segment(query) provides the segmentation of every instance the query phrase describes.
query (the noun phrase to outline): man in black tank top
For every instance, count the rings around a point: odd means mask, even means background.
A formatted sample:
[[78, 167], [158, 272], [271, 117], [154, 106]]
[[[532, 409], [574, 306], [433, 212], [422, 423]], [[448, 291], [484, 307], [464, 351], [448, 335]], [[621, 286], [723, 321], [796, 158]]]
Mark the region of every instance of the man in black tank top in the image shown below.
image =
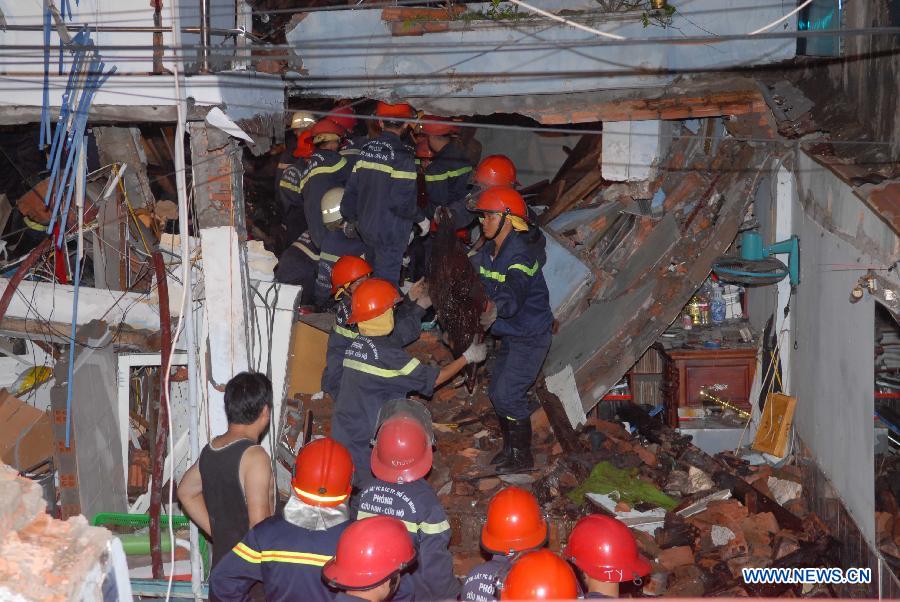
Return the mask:
[[186, 472], [178, 487], [178, 498], [186, 514], [213, 540], [212, 568], [242, 539], [249, 529], [274, 513], [273, 500], [273, 482], [268, 454], [257, 442], [268, 427], [273, 403], [271, 382], [263, 374], [242, 372], [228, 382], [225, 389], [224, 402], [228, 426], [226, 433], [215, 438], [202, 450], [199, 458]]

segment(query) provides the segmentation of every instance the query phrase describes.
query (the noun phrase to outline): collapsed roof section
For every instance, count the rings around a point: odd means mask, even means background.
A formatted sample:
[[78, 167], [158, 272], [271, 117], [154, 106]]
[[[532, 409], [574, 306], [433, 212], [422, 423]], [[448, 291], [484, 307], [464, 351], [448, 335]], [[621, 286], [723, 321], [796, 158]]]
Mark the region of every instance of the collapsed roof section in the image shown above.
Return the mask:
[[[559, 398], [572, 425], [584, 422], [584, 412], [595, 406], [669, 326], [709, 274], [713, 261], [729, 248], [738, 231], [772, 150], [771, 145], [750, 143], [732, 138], [732, 123], [717, 119], [691, 123], [671, 122], [671, 146], [647, 179], [613, 184], [603, 179], [609, 170], [604, 164], [624, 161], [622, 155], [598, 158], [604, 166], [596, 164], [569, 183], [569, 190], [582, 188], [573, 200], [566, 190], [549, 201], [550, 233], [589, 267], [596, 281], [574, 304], [577, 308], [560, 317], [561, 325], [544, 366], [548, 391]], [[567, 203], [566, 211], [557, 211], [558, 204]], [[603, 152], [609, 152], [609, 141], [603, 141]]]

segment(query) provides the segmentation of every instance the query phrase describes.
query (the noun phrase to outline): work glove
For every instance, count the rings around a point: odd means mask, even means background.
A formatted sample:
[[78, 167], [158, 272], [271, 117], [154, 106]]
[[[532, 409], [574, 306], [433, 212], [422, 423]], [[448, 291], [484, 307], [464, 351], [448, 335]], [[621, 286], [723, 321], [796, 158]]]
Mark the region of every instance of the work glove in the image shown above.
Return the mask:
[[483, 362], [486, 358], [487, 349], [485, 343], [475, 343], [473, 342], [466, 350], [463, 354], [467, 364], [478, 363]]
[[479, 319], [479, 323], [484, 331], [488, 331], [497, 318], [497, 310], [494, 303], [489, 302], [485, 310], [481, 315]]
[[431, 223], [429, 219], [425, 218], [420, 221], [416, 224], [419, 232], [419, 236], [423, 237], [427, 235], [430, 231], [430, 227]]
[[409, 291], [409, 298], [423, 309], [429, 309], [432, 305], [432, 301], [428, 292], [424, 277], [420, 280], [413, 284]]
[[355, 224], [348, 222], [343, 222], [342, 229], [343, 233], [347, 238], [352, 239], [357, 239], [359, 238], [357, 230]]

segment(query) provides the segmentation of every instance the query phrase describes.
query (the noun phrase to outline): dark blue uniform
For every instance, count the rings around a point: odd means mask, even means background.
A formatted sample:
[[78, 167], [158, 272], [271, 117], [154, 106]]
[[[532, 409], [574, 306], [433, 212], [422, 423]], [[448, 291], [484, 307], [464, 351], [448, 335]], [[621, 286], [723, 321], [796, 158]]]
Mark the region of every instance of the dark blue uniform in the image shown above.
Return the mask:
[[308, 232], [303, 232], [301, 236], [296, 240], [282, 253], [274, 270], [275, 281], [284, 284], [298, 285], [302, 287], [300, 301], [301, 305], [310, 305], [313, 301], [316, 282], [316, 274], [320, 258], [319, 252], [313, 243]]
[[512, 559], [508, 556], [495, 554], [489, 561], [473, 568], [464, 581], [460, 595], [460, 600], [464, 602], [494, 602], [498, 600], [496, 588], [498, 581], [504, 577], [511, 567]]
[[316, 277], [315, 296], [315, 303], [321, 307], [331, 307], [331, 290], [332, 284], [331, 280], [334, 264], [341, 257], [347, 255], [364, 256], [365, 247], [361, 240], [347, 238], [341, 230], [327, 230], [320, 248], [318, 268]]
[[424, 176], [428, 201], [427, 216], [432, 220], [438, 207], [446, 207], [451, 211], [454, 229], [466, 227], [473, 219], [472, 213], [468, 211], [465, 202], [468, 192], [470, 175], [473, 169], [461, 146], [451, 142], [435, 155], [431, 162], [425, 169]]
[[321, 567], [334, 555], [340, 535], [351, 522], [345, 522], [326, 530], [318, 531], [301, 528], [278, 516], [272, 516], [261, 522], [249, 531], [242, 541], [233, 548], [214, 568], [209, 579], [211, 597], [228, 601], [249, 600], [248, 593], [255, 582], [262, 582], [267, 600], [271, 602], [296, 600], [329, 602], [335, 599], [335, 593], [328, 589], [321, 579]]
[[[352, 341], [356, 339], [358, 335], [355, 325], [346, 324], [350, 313], [349, 295], [344, 295], [336, 304], [335, 325], [329, 336], [326, 358], [326, 365], [322, 380], [322, 390], [330, 395], [333, 399], [337, 400], [340, 388], [343, 371], [343, 362], [347, 349]], [[407, 300], [398, 306], [395, 311], [395, 327], [393, 331], [388, 337], [399, 346], [403, 347], [410, 344], [419, 338], [421, 331], [421, 320], [425, 313], [423, 309], [415, 303]]]
[[535, 233], [510, 232], [495, 259], [491, 255], [496, 247], [494, 241], [489, 241], [472, 258], [486, 292], [497, 308], [497, 318], [491, 328], [491, 333], [501, 338], [492, 380], [489, 387], [489, 396], [498, 414], [520, 421], [530, 416], [525, 394], [536, 379], [550, 346], [553, 317], [550, 307], [548, 289], [543, 276], [540, 249], [531, 238]]
[[284, 215], [284, 219], [288, 240], [294, 240], [308, 229], [300, 187], [300, 182], [307, 163], [306, 158], [299, 158], [282, 172], [278, 185], [278, 196]]
[[348, 161], [337, 152], [324, 149], [318, 149], [310, 156], [302, 173], [299, 185], [302, 196], [305, 215], [311, 237], [317, 247], [322, 247], [327, 231], [322, 218], [321, 199], [328, 190], [338, 187], [344, 187], [350, 172]]
[[340, 388], [336, 399], [332, 421], [332, 437], [345, 446], [351, 454], [356, 470], [354, 477], [365, 478], [370, 475], [370, 441], [374, 435], [379, 409], [388, 400], [406, 397], [409, 392], [417, 392], [427, 396], [431, 396], [440, 368], [423, 364], [408, 354], [392, 335], [371, 337], [358, 334], [350, 343], [345, 352]]
[[342, 156], [347, 159], [351, 169], [355, 164], [361, 152], [362, 147], [371, 139], [366, 135], [355, 135], [347, 138], [345, 142], [339, 151]]
[[417, 206], [416, 171], [413, 150], [395, 134], [385, 131], [377, 138], [366, 143], [363, 147], [349, 177], [342, 202], [341, 213], [348, 222], [355, 223], [366, 248], [367, 261], [372, 265], [375, 276], [398, 285], [404, 255], [414, 223], [423, 216]]
[[417, 552], [417, 562], [412, 572], [403, 574], [396, 598], [401, 599], [413, 596], [417, 600], [454, 600], [459, 590], [459, 583], [453, 574], [453, 560], [448, 548], [451, 537], [450, 526], [445, 512], [432, 487], [423, 479], [401, 484], [390, 483], [373, 478], [362, 486], [358, 499], [358, 519], [379, 515], [385, 515], [401, 520], [407, 528]]

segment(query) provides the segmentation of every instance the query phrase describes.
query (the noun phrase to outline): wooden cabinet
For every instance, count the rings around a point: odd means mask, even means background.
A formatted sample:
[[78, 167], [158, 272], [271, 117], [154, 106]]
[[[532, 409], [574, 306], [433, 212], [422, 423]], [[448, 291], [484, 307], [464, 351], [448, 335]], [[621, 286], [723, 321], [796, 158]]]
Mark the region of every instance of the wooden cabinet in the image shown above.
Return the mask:
[[[750, 411], [750, 389], [752, 385], [756, 363], [756, 348], [737, 348], [735, 349], [680, 349], [667, 351], [668, 366], [666, 371], [667, 385], [667, 416], [670, 426], [678, 426], [678, 407], [699, 407], [705, 404], [700, 395], [701, 389], [708, 389], [716, 385], [723, 387], [716, 396], [742, 409]], [[714, 403], [706, 400], [706, 406]]]

